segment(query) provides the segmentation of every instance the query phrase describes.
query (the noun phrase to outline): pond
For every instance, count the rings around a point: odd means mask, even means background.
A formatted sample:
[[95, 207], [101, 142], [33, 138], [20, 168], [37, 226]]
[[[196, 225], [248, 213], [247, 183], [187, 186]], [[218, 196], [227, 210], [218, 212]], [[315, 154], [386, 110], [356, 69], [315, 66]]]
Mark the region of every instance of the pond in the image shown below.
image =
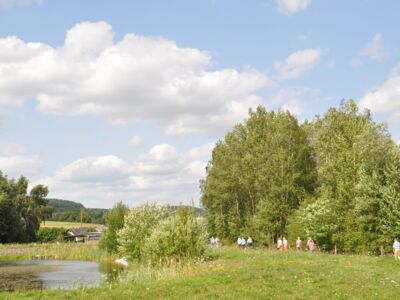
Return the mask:
[[113, 266], [100, 264], [95, 262], [73, 261], [47, 260], [32, 260], [30, 261], [0, 261], [0, 291], [15, 291], [39, 289], [72, 289], [82, 287], [95, 287], [99, 286], [102, 280], [107, 281], [112, 281], [116, 279], [119, 270]]

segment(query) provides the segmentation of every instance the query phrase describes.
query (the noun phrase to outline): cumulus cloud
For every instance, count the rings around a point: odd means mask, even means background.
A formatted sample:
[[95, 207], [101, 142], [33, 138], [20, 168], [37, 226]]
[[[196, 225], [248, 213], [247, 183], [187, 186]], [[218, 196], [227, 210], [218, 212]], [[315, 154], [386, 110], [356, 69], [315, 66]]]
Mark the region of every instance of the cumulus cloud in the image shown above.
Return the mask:
[[319, 95], [319, 90], [317, 89], [305, 86], [299, 87], [293, 87], [281, 89], [274, 94], [270, 97], [271, 105], [278, 106], [284, 110], [288, 110], [294, 115], [298, 116], [302, 115], [305, 111], [307, 103], [304, 98], [307, 97], [307, 100], [310, 100], [310, 98], [314, 98]]
[[371, 41], [370, 41], [358, 52], [358, 56], [362, 56], [367, 57], [372, 60], [379, 61], [381, 61], [388, 56], [389, 52], [388, 51], [383, 45], [383, 37], [381, 33], [376, 33], [373, 37]]
[[52, 197], [59, 197], [83, 202], [88, 206], [110, 207], [117, 201], [121, 200], [132, 205], [137, 205], [149, 201], [156, 201], [160, 203], [169, 203], [178, 204], [182, 202], [189, 204], [192, 199], [197, 202], [199, 198], [199, 180], [205, 177], [205, 168], [215, 144], [210, 143], [189, 149], [185, 151], [179, 151], [174, 147], [168, 144], [159, 144], [152, 147], [132, 161], [126, 161], [113, 155], [81, 158], [59, 169], [53, 176], [44, 178], [36, 182], [48, 185]]
[[390, 117], [395, 120], [400, 121], [400, 65], [390, 73], [386, 81], [379, 86], [368, 91], [362, 98], [360, 102], [361, 107], [370, 109], [373, 113], [389, 113]]
[[79, 24], [68, 30], [63, 47], [55, 48], [42, 43], [27, 43], [15, 37], [0, 38], [0, 106], [21, 106], [27, 98], [36, 98], [38, 102], [37, 109], [42, 112], [63, 115], [94, 115], [101, 116], [113, 123], [124, 124], [131, 122], [152, 121], [163, 127], [170, 134], [205, 133], [219, 134], [247, 115], [248, 108], [260, 104], [262, 100], [254, 93], [268, 85], [269, 81], [266, 75], [250, 68], [240, 71], [235, 69], [209, 70], [213, 60], [207, 52], [192, 48], [181, 48], [173, 41], [158, 37], [149, 37], [132, 34], [127, 34], [119, 41], [114, 42], [114, 35], [110, 25], [104, 22]]
[[320, 64], [321, 58], [321, 49], [306, 49], [297, 51], [289, 55], [284, 61], [276, 62], [275, 64], [275, 68], [278, 74], [278, 79], [283, 80], [298, 78], [300, 76], [304, 73], [310, 70]]
[[292, 15], [304, 10], [311, 4], [312, 0], [278, 0], [277, 5], [277, 10], [281, 13], [285, 14], [286, 15]]
[[26, 176], [36, 175], [40, 170], [43, 164], [41, 160], [38, 155], [25, 154], [25, 148], [23, 145], [11, 142], [0, 141], [0, 171], [1, 171], [11, 177]]

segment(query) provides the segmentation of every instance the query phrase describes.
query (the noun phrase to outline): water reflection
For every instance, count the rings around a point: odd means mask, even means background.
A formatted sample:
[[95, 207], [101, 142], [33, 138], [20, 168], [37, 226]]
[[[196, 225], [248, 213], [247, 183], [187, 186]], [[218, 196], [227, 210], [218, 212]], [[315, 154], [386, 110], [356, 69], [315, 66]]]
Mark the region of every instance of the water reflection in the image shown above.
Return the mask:
[[79, 287], [95, 287], [99, 286], [102, 276], [103, 271], [107, 279], [109, 269], [104, 270], [104, 267], [100, 268], [100, 264], [93, 262], [71, 261], [45, 260], [38, 261], [0, 261], [0, 290], [7, 291], [41, 289], [55, 289], [59, 288], [66, 289], [71, 289]]

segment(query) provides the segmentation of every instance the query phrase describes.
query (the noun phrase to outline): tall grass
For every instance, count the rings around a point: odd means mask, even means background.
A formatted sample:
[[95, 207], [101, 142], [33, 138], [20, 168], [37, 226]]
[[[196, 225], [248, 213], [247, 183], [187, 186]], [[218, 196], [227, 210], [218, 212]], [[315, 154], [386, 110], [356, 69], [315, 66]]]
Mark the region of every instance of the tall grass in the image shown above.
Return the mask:
[[65, 260], [97, 261], [106, 261], [111, 259], [107, 253], [99, 248], [97, 243], [93, 243], [60, 243], [38, 244], [27, 244], [23, 245], [19, 244], [3, 245], [0, 248], [0, 259], [5, 260], [28, 260], [37, 256], [41, 256], [48, 259]]

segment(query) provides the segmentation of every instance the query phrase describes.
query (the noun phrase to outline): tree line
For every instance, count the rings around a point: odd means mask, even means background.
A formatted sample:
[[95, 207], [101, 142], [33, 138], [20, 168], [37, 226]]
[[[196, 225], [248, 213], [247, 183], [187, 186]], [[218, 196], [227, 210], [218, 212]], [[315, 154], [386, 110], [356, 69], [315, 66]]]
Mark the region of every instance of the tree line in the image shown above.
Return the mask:
[[201, 202], [206, 211], [208, 234], [234, 240], [239, 236], [246, 235], [254, 237], [260, 244], [272, 245], [279, 236], [285, 235], [294, 241], [298, 236], [315, 238], [322, 249], [329, 251], [336, 246], [339, 250], [349, 252], [377, 252], [380, 246], [390, 244], [391, 239], [400, 235], [400, 149], [393, 141], [385, 125], [374, 122], [368, 109], [361, 112], [353, 100], [343, 101], [338, 108], [330, 108], [324, 115], [300, 124], [296, 118], [287, 111], [270, 112], [261, 106], [254, 110], [250, 110], [248, 118], [242, 123], [235, 126], [213, 149], [212, 157], [206, 169], [206, 178], [201, 181]]
[[40, 223], [51, 215], [52, 208], [47, 207], [46, 197], [48, 193], [48, 188], [42, 185], [38, 185], [32, 188], [28, 194], [28, 181], [25, 177], [21, 177], [17, 180], [13, 179], [8, 179], [0, 170], [0, 243], [30, 242], [35, 241], [35, 235], [40, 226]]

